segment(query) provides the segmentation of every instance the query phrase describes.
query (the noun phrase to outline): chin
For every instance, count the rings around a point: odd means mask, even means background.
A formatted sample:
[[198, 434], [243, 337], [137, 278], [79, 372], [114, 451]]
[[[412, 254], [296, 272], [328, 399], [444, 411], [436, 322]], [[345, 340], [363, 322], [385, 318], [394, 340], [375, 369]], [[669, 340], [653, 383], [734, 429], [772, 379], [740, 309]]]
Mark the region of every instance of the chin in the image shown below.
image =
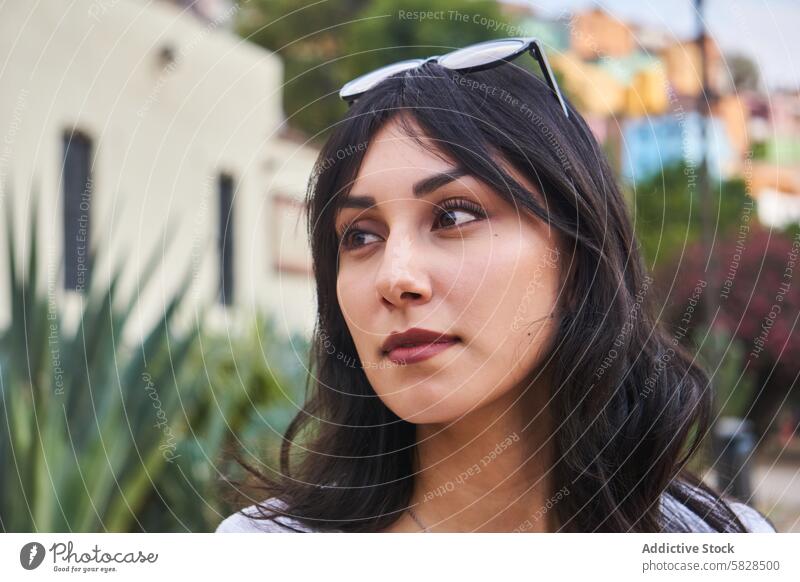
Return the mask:
[[416, 385], [408, 385], [401, 388], [392, 395], [382, 400], [396, 415], [413, 424], [431, 424], [446, 423], [454, 421], [469, 411], [469, 407], [462, 400], [458, 394], [448, 390], [437, 382], [423, 381]]
[[408, 422], [419, 425], [436, 424], [448, 424], [459, 418], [460, 414], [448, 408], [435, 405], [426, 409], [420, 408], [415, 410], [409, 411], [402, 415], [397, 414], [402, 418]]

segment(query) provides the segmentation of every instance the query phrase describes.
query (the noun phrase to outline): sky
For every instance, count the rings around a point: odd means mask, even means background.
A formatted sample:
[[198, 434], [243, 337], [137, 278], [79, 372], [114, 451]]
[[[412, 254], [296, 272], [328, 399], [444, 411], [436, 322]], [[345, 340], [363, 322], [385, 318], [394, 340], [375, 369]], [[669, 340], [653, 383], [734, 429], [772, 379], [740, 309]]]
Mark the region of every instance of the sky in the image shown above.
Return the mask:
[[[757, 65], [768, 87], [798, 90], [800, 86], [800, 0], [706, 0], [705, 19], [710, 33], [725, 53], [739, 52], [750, 56]], [[675, 38], [686, 39], [696, 36], [698, 28], [693, 0], [503, 0], [510, 3], [530, 5], [540, 14], [554, 17], [564, 13], [598, 6], [622, 21], [648, 25], [665, 30]]]

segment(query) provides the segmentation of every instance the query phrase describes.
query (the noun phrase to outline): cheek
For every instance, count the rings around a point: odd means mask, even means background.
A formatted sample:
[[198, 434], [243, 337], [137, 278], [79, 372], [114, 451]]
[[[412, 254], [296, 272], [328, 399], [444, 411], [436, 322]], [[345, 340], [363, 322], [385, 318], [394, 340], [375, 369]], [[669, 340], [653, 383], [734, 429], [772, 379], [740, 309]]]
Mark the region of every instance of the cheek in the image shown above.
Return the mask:
[[453, 288], [465, 320], [476, 333], [484, 337], [490, 333], [493, 344], [499, 340], [520, 340], [528, 337], [527, 331], [535, 332], [544, 322], [534, 323], [549, 315], [555, 306], [559, 290], [559, 277], [560, 255], [556, 247], [533, 232], [499, 235], [484, 252], [473, 252], [469, 254]]
[[474, 353], [482, 363], [475, 379], [484, 389], [488, 386], [498, 395], [523, 381], [533, 369], [541, 363], [555, 330], [556, 318], [551, 316], [556, 307], [559, 290], [560, 255], [556, 248], [549, 245], [546, 239], [517, 236], [506, 244], [498, 241], [484, 269], [486, 274], [469, 311], [476, 349]]
[[346, 267], [341, 269], [337, 277], [336, 288], [338, 301], [344, 317], [348, 325], [363, 326], [369, 313], [374, 310], [374, 306], [367, 302], [374, 296], [374, 288], [370, 288], [371, 278], [365, 273], [361, 273], [355, 267]]
[[337, 278], [336, 289], [338, 302], [345, 322], [354, 344], [357, 354], [366, 370], [381, 364], [376, 350], [379, 342], [386, 332], [380, 325], [379, 310], [384, 309], [381, 305], [379, 296], [375, 287], [375, 274], [368, 266], [352, 265], [341, 269]]
[[337, 278], [337, 298], [342, 314], [357, 350], [360, 352], [364, 339], [370, 332], [369, 314], [376, 309], [364, 299], [371, 296], [365, 286], [366, 277], [360, 276], [349, 267], [341, 270]]

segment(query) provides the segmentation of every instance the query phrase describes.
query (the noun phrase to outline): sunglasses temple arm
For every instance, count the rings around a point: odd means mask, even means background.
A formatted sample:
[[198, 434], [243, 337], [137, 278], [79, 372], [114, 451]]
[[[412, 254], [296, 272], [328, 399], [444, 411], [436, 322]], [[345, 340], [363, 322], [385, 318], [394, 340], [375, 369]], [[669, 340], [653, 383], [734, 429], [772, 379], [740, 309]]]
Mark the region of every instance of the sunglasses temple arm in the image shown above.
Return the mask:
[[531, 51], [532, 55], [539, 65], [547, 83], [556, 96], [566, 117], [569, 117], [569, 113], [548, 61], [545, 53], [541, 45], [536, 39], [531, 42]]

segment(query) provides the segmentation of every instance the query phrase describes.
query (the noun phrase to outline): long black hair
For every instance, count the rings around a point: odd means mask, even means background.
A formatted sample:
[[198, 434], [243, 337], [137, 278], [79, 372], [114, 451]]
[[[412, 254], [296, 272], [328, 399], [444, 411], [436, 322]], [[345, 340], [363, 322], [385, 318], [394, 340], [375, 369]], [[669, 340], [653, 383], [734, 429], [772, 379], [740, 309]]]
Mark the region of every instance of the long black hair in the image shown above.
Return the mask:
[[[733, 532], [746, 530], [726, 501], [685, 469], [709, 429], [712, 399], [706, 374], [655, 317], [651, 299], [652, 280], [644, 268], [624, 198], [602, 151], [582, 116], [570, 105], [567, 119], [550, 89], [536, 76], [513, 63], [463, 75], [431, 62], [391, 77], [361, 96], [333, 130], [320, 153], [309, 184], [307, 210], [319, 315], [312, 340], [306, 402], [285, 432], [278, 472], [265, 473], [238, 459], [255, 479], [262, 498], [278, 498], [284, 506], [259, 506], [265, 519], [284, 514], [315, 530], [366, 532], [383, 530], [400, 517], [410, 502], [417, 463], [414, 425], [395, 415], [377, 396], [365, 375], [336, 297], [339, 241], [333, 224], [336, 211], [356, 177], [371, 139], [390, 120], [397, 120], [411, 138], [437, 143], [437, 151], [468, 171], [533, 219], [545, 220], [567, 240], [564, 289], [559, 296], [558, 320], [550, 351], [543, 360], [551, 379], [555, 461], [550, 474], [553, 489], [567, 492], [552, 508], [559, 531], [659, 532], [687, 530], [690, 526], [669, 517], [662, 502], [665, 496], [695, 512], [715, 531]], [[544, 196], [546, 208], [502, 167], [506, 163], [528, 178]]]

